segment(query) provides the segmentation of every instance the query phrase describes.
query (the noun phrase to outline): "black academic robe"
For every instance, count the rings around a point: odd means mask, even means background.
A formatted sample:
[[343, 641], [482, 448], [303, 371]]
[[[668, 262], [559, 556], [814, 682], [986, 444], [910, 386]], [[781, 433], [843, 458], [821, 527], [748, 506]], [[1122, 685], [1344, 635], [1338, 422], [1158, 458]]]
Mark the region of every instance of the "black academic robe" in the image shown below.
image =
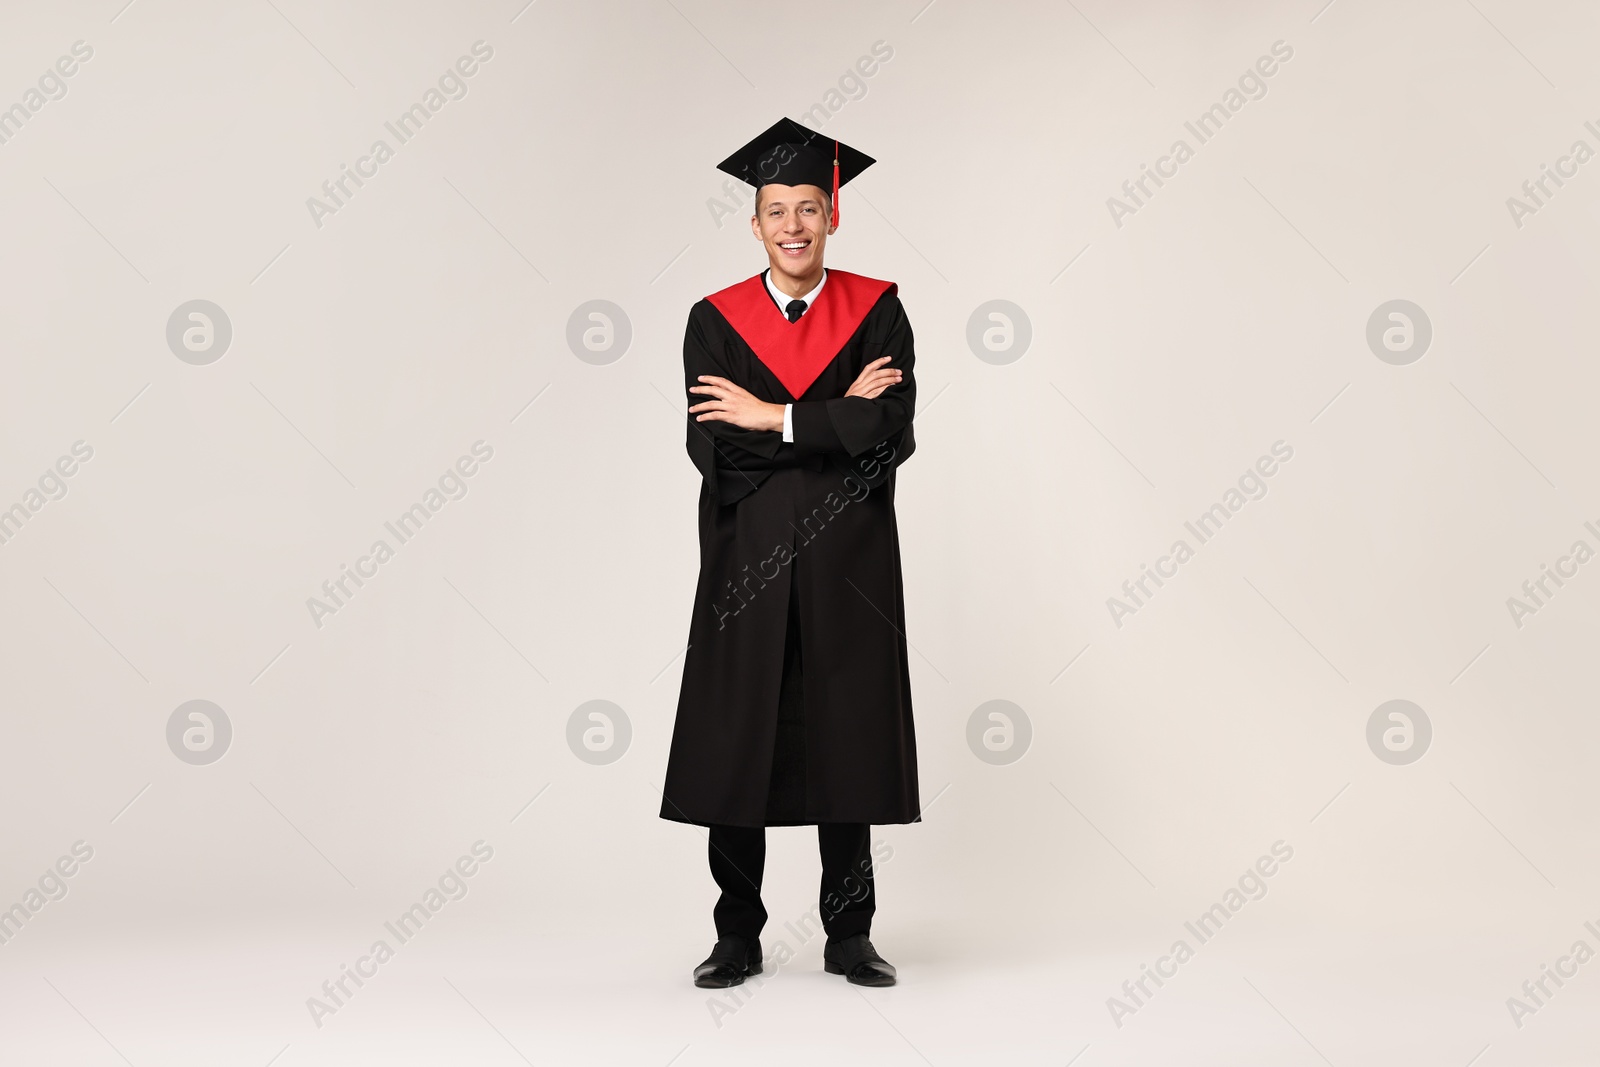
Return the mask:
[[[790, 324], [772, 299], [761, 274], [697, 302], [690, 312], [684, 343], [685, 389], [705, 374], [721, 375], [771, 403], [792, 403], [793, 444], [776, 431], [753, 431], [688, 415], [687, 450], [702, 476], [699, 497], [700, 566], [660, 817], [703, 825], [766, 826], [828, 822], [903, 823], [921, 821], [902, 582], [894, 502], [895, 469], [914, 452], [913, 334], [894, 284], [830, 269], [821, 291], [798, 321]], [[843, 396], [865, 365], [886, 354], [904, 378], [873, 399]], [[778, 804], [774, 776], [787, 783]], [[685, 392], [689, 406], [709, 397]]]

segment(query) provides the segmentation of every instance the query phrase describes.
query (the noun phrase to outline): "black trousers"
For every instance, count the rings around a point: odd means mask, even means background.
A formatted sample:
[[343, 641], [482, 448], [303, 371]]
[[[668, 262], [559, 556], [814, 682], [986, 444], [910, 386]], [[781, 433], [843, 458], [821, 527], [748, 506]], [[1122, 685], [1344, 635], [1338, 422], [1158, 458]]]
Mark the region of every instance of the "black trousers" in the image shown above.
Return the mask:
[[[875, 892], [870, 849], [870, 824], [861, 823], [820, 823], [817, 828], [822, 871], [817, 908], [784, 924], [794, 936], [803, 940], [815, 935], [818, 923], [830, 941], [869, 932], [875, 908]], [[760, 896], [766, 850], [765, 827], [709, 826], [709, 857], [711, 872], [721, 892], [713, 911], [718, 938], [734, 935], [756, 940], [769, 917]]]

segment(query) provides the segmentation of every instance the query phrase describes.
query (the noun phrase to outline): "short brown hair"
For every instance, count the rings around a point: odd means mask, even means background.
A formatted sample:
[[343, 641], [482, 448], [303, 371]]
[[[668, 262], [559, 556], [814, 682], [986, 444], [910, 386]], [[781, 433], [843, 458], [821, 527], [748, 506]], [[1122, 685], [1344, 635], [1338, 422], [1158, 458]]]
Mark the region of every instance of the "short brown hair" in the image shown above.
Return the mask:
[[[753, 213], [758, 216], [761, 210], [760, 203], [761, 193], [765, 186], [758, 186], [755, 191], [755, 205]], [[831, 195], [825, 189], [821, 192], [825, 208], [831, 218], [832, 206]]]

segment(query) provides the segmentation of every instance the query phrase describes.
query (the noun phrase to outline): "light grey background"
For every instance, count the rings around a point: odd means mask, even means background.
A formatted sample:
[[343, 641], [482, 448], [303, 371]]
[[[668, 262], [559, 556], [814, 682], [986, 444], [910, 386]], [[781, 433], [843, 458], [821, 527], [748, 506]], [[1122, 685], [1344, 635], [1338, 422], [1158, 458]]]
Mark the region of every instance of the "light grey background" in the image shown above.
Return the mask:
[[[0, 148], [4, 216], [0, 508], [19, 502], [78, 440], [94, 453], [0, 549], [4, 718], [0, 909], [18, 902], [80, 840], [94, 853], [0, 950], [0, 1062], [23, 1064], [809, 1063], [844, 1054], [878, 1063], [1333, 1064], [1592, 1064], [1600, 965], [1591, 961], [1520, 1021], [1506, 1002], [1600, 923], [1593, 648], [1600, 565], [1591, 561], [1519, 626], [1506, 602], [1579, 540], [1600, 549], [1592, 311], [1600, 221], [1600, 161], [1589, 161], [1518, 225], [1506, 202], [1580, 140], [1600, 150], [1596, 11], [1577, 2], [1042, 3], [372, 3], [116, 1], [6, 6], [0, 37], [0, 108], [15, 105], [78, 40], [94, 53]], [[894, 990], [858, 990], [820, 972], [820, 940], [786, 932], [815, 900], [814, 833], [770, 833], [767, 933], [798, 957], [740, 1002], [692, 988], [687, 974], [713, 941], [703, 837], [656, 817], [696, 569], [695, 472], [683, 451], [679, 344], [689, 305], [765, 266], [742, 205], [718, 223], [719, 159], [783, 114], [850, 142], [880, 161], [844, 191], [830, 265], [897, 282], [918, 339], [918, 455], [900, 470], [898, 494], [925, 823], [882, 828], [876, 944], [902, 972]], [[320, 1027], [306, 1005], [480, 839], [494, 857]], [[1368, 748], [1368, 719], [1387, 700], [1414, 701], [1433, 728], [1422, 758], [1396, 766]], [[1394, 366], [1367, 346], [1368, 317], [1389, 300], [1413, 301], [1432, 325], [1422, 358]], [[196, 366], [168, 348], [168, 318], [194, 299], [222, 308], [233, 335], [222, 358]], [[186, 763], [168, 745], [168, 719], [191, 699], [221, 707], [233, 737], [214, 763]], [[1023, 709], [1033, 734], [1023, 758], [997, 765], [968, 748], [969, 719], [996, 699]], [[573, 311], [598, 299], [624, 310], [632, 342], [609, 364], [580, 360], [566, 341]], [[574, 710], [599, 699], [623, 709], [632, 743], [611, 763], [581, 760], [566, 743]], [[980, 358], [966, 340], [973, 313], [998, 299], [1023, 310], [1032, 342], [1013, 362]], [[494, 52], [407, 144], [384, 129], [479, 40]], [[1280, 440], [1294, 453], [1208, 544], [1184, 530]], [[494, 452], [408, 544], [384, 530], [480, 440]], [[1185, 929], [1280, 840], [1294, 853], [1205, 945]], [[1185, 129], [1280, 40], [1293, 54], [1206, 144]], [[320, 627], [306, 602], [382, 537], [396, 554]], [[1119, 626], [1106, 602], [1181, 537], [1196, 554]], [[306, 203], [382, 137], [395, 154], [320, 227]], [[1106, 202], [1181, 137], [1195, 154], [1119, 226]], [[1122, 1019], [1107, 1002], [1183, 937], [1195, 956]], [[893, 56], [829, 98], [878, 41]]]

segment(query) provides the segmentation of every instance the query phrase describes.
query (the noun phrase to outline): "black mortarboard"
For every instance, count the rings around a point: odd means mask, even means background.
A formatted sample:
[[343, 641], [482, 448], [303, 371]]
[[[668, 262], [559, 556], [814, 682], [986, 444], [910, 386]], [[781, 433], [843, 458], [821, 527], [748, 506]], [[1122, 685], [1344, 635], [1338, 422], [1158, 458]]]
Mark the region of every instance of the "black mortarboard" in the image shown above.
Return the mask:
[[718, 169], [750, 184], [757, 189], [766, 184], [800, 185], [809, 184], [831, 191], [833, 226], [839, 222], [838, 189], [876, 162], [873, 158], [836, 140], [811, 130], [788, 118], [783, 118], [719, 164]]

